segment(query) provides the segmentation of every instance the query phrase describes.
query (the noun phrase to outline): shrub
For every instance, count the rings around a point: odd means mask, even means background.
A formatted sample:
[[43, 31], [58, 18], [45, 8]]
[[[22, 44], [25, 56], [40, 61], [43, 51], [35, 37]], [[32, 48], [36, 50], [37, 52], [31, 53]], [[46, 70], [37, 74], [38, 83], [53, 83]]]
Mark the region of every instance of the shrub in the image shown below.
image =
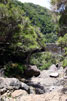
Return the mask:
[[52, 64], [50, 60], [47, 64], [46, 60], [45, 63], [41, 66], [38, 68], [41, 70], [45, 70], [43, 69], [47, 70], [51, 65]]
[[55, 56], [54, 56], [49, 52], [42, 52], [44, 53], [39, 53], [32, 55], [30, 60], [30, 64], [34, 65], [38, 65], [37, 66], [40, 70], [47, 69], [49, 68], [51, 64], [55, 64], [56, 62]]
[[65, 58], [62, 63], [63, 68], [65, 68], [67, 65], [67, 58]]
[[25, 72], [23, 71], [27, 68], [25, 66], [19, 63], [14, 63], [10, 62], [4, 66], [6, 67], [5, 71], [5, 75], [11, 77], [12, 76], [16, 77], [17, 76], [23, 76], [21, 75]]

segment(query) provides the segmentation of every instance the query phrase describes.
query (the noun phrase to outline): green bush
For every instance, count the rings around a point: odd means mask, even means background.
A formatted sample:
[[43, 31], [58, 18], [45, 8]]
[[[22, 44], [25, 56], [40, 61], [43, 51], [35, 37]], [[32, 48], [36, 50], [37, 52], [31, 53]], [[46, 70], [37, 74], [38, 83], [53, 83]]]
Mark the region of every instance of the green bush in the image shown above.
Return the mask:
[[65, 50], [65, 54], [67, 54], [67, 32], [63, 37], [59, 37], [58, 41], [57, 41], [59, 46], [63, 49]]
[[23, 71], [27, 68], [25, 66], [19, 63], [17, 63], [9, 62], [9, 63], [5, 65], [5, 69], [6, 67], [5, 71], [5, 75], [11, 77], [12, 76], [16, 77], [17, 76], [23, 76], [21, 75], [25, 72]]
[[56, 64], [56, 60], [55, 56], [54, 56], [49, 52], [44, 52], [42, 53], [33, 54], [35, 55], [31, 56], [30, 63], [30, 64], [35, 65], [41, 70], [48, 69], [49, 68], [51, 64]]
[[45, 70], [49, 69], [49, 68], [51, 65], [52, 64], [50, 60], [47, 64], [46, 60], [45, 63], [40, 67], [39, 68], [40, 70], [44, 70], [45, 68]]
[[67, 59], [66, 57], [63, 61], [62, 65], [64, 69], [67, 65]]

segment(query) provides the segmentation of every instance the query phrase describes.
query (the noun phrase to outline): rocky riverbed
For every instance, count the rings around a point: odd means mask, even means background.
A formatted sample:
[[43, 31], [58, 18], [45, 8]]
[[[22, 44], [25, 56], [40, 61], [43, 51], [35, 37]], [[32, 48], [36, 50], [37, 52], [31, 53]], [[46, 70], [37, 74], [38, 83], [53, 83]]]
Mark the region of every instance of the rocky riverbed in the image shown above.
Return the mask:
[[67, 101], [67, 66], [64, 70], [62, 67], [57, 68], [55, 65], [53, 65], [48, 69], [50, 70], [46, 70], [40, 71], [40, 75], [36, 77], [33, 76], [33, 77], [25, 79], [26, 78], [23, 78], [19, 80], [16, 78], [12, 78], [2, 77], [1, 75], [0, 80], [0, 101]]

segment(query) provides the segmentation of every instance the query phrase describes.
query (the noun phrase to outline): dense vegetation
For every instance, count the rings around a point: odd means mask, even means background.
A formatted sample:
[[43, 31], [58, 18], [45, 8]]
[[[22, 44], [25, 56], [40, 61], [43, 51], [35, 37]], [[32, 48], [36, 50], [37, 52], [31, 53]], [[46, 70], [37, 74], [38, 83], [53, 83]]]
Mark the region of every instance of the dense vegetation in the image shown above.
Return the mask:
[[65, 68], [67, 65], [67, 0], [51, 0], [51, 5], [52, 3], [53, 10], [55, 13], [56, 14], [57, 13], [56, 19], [58, 15], [59, 16], [60, 16], [58, 20], [57, 19], [57, 23], [60, 23], [58, 25], [59, 27], [58, 34], [59, 32], [58, 37], [59, 35], [58, 43], [60, 47], [61, 45], [62, 50], [66, 51], [65, 52], [64, 56], [63, 65]]
[[[38, 5], [33, 4], [31, 3], [27, 3], [21, 4], [20, 2], [16, 2], [15, 5], [19, 7], [23, 10], [25, 11], [25, 15], [27, 18], [28, 16], [31, 22], [31, 26], [32, 25], [36, 27], [39, 27], [39, 30], [43, 33], [45, 38], [46, 38], [46, 42], [51, 43], [56, 41], [58, 37], [57, 36], [56, 31], [56, 27], [53, 20], [52, 19], [52, 12], [49, 10], [45, 8]], [[47, 39], [48, 37], [48, 41]]]
[[26, 16], [29, 16], [30, 20], [31, 20], [32, 24], [38, 26], [41, 30], [41, 31], [43, 34], [50, 33], [54, 31], [53, 28], [54, 30], [54, 26], [52, 22], [51, 16], [51, 12], [48, 10], [44, 8], [33, 4], [25, 3], [24, 5], [24, 9], [26, 13]]
[[3, 0], [1, 1], [0, 2], [0, 57], [2, 57], [0, 63], [0, 67], [4, 67], [3, 66], [6, 68], [5, 72], [6, 70], [6, 75], [8, 75], [13, 74], [14, 71], [19, 71], [15, 73], [14, 74], [14, 75], [18, 75], [16, 73], [20, 74], [23, 73], [23, 72], [26, 67], [30, 62], [30, 58], [32, 54], [46, 50], [45, 49], [45, 40], [44, 36], [40, 31], [37, 25], [35, 28], [35, 26], [31, 24], [31, 22], [27, 16], [26, 17], [26, 13], [21, 7], [20, 5], [19, 7], [19, 3], [23, 6], [23, 4], [19, 2], [15, 0]]
[[[0, 67], [4, 67], [5, 69], [5, 73], [6, 75], [10, 75], [15, 76], [20, 74], [21, 76], [22, 74], [29, 64], [36, 65], [40, 68], [38, 69], [48, 69], [48, 68], [51, 64], [56, 63], [56, 60], [54, 56], [50, 53], [44, 53], [45, 49], [45, 43], [48, 42], [55, 42], [57, 39], [56, 30], [56, 26], [54, 26], [54, 23], [52, 19], [52, 12], [44, 8], [37, 5], [31, 4], [26, 4], [28, 3], [23, 4], [20, 2], [16, 0], [1, 0], [0, 3], [0, 56], [1, 58], [0, 63]], [[66, 45], [67, 45], [66, 41], [67, 39], [67, 34], [62, 35], [64, 36], [61, 35], [61, 37], [58, 41], [59, 45], [63, 48], [66, 50], [65, 57], [67, 53]], [[63, 62], [63, 65], [65, 68], [66, 64], [66, 58], [65, 58]], [[62, 41], [64, 44], [61, 46]], [[63, 17], [61, 15], [61, 17], [60, 19]], [[16, 71], [18, 72], [13, 72]], [[58, 21], [60, 22], [60, 20]]]
[[48, 52], [45, 52], [41, 53], [33, 54], [30, 60], [30, 64], [34, 65], [38, 65], [37, 66], [40, 70], [47, 69], [53, 64], [56, 64], [57, 63], [56, 58], [52, 53]]
[[[48, 41], [47, 39], [46, 42], [51, 42], [49, 43], [54, 42], [58, 39], [57, 38], [56, 29], [54, 23], [54, 21], [52, 19], [52, 12], [49, 10], [40, 6], [32, 4], [33, 3], [25, 3], [23, 8], [26, 13], [26, 17], [27, 16], [30, 18], [32, 25], [37, 26], [39, 27], [41, 31], [44, 35], [46, 39], [48, 38]], [[48, 36], [49, 36], [50, 37], [48, 37]]]
[[14, 0], [3, 0], [1, 1], [0, 2], [0, 57], [2, 57], [0, 63], [0, 65], [4, 65], [9, 63], [11, 60], [14, 64], [15, 63], [29, 64], [29, 59], [32, 54], [39, 51], [44, 51], [45, 47], [45, 43], [44, 40], [43, 35], [36, 26], [36, 29], [35, 27], [31, 25], [29, 18], [28, 19], [25, 15], [24, 17], [25, 12], [23, 10], [22, 11], [18, 5], [16, 8], [15, 2], [18, 2]]

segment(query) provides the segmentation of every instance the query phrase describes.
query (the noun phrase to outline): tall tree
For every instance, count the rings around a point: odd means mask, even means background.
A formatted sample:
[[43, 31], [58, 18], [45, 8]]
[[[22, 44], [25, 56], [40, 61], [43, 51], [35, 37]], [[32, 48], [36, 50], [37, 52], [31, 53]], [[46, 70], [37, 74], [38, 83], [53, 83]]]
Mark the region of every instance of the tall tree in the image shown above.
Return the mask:
[[4, 59], [3, 61], [8, 59], [8, 61], [10, 57], [11, 58], [15, 57], [20, 59], [17, 59], [22, 61], [22, 59], [29, 57], [29, 54], [33, 54], [36, 50], [37, 51], [43, 50], [42, 49], [44, 45], [43, 37], [42, 33], [38, 30], [36, 30], [37, 28], [35, 29], [33, 25], [31, 25], [29, 18], [28, 18], [24, 15], [24, 11], [22, 9], [21, 10], [19, 6], [16, 6], [16, 2], [15, 1], [17, 0], [4, 0], [0, 1], [0, 56]]

